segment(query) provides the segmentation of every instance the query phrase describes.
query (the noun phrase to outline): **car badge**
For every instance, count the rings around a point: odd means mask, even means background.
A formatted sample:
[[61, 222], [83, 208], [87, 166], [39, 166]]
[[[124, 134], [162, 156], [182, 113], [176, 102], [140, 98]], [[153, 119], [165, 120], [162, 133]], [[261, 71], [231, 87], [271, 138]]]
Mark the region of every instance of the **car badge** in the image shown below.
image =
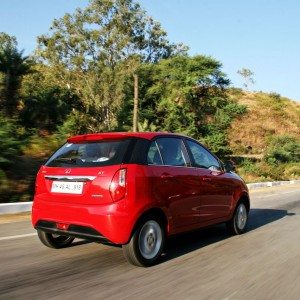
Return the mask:
[[70, 174], [71, 173], [71, 169], [66, 169], [65, 172], [65, 174]]

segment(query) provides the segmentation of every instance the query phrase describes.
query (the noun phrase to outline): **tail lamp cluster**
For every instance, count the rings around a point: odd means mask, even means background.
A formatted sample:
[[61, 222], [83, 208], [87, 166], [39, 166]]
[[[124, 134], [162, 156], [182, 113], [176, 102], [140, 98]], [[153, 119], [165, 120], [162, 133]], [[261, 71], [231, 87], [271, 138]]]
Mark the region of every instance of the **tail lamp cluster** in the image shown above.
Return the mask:
[[126, 194], [126, 169], [119, 169], [114, 175], [111, 183], [109, 188], [111, 196], [113, 201], [118, 201], [124, 198]]

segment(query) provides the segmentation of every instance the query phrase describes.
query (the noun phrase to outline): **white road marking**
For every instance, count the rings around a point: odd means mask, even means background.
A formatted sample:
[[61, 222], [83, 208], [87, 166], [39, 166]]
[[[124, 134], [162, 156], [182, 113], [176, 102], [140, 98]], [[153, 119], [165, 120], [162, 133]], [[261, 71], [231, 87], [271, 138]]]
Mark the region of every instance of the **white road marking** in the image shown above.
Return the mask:
[[4, 240], [8, 240], [20, 238], [32, 236], [38, 235], [35, 233], [29, 233], [31, 234], [16, 235], [14, 236], [0, 237], [0, 241]]

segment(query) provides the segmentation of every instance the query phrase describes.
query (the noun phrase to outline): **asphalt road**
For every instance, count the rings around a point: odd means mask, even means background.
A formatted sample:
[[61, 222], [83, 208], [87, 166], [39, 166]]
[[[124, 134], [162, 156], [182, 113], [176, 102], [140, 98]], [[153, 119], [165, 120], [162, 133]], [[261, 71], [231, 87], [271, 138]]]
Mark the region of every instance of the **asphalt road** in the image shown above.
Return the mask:
[[121, 248], [79, 241], [72, 247], [60, 250], [54, 250], [44, 247], [33, 233], [28, 216], [17, 218], [0, 218], [0, 299], [172, 299], [300, 299], [300, 185], [287, 187], [275, 187], [252, 192], [252, 207], [248, 232], [240, 236], [230, 237], [226, 232], [225, 227], [221, 225], [171, 239], [160, 264], [150, 268], [140, 268], [129, 265], [123, 257]]

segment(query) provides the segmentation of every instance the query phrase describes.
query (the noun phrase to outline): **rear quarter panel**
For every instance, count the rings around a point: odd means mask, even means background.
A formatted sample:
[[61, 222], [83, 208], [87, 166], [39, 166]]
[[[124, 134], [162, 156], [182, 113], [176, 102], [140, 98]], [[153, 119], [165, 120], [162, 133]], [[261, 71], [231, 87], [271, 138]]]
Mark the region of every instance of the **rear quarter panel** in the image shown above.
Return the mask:
[[166, 207], [165, 199], [162, 198], [161, 195], [157, 194], [153, 188], [152, 182], [154, 178], [150, 168], [144, 165], [129, 164], [124, 166], [127, 170], [127, 184], [126, 207], [129, 213], [131, 226], [133, 229], [138, 220], [143, 214], [149, 210], [154, 208], [158, 208], [162, 210], [168, 219], [168, 211]]

